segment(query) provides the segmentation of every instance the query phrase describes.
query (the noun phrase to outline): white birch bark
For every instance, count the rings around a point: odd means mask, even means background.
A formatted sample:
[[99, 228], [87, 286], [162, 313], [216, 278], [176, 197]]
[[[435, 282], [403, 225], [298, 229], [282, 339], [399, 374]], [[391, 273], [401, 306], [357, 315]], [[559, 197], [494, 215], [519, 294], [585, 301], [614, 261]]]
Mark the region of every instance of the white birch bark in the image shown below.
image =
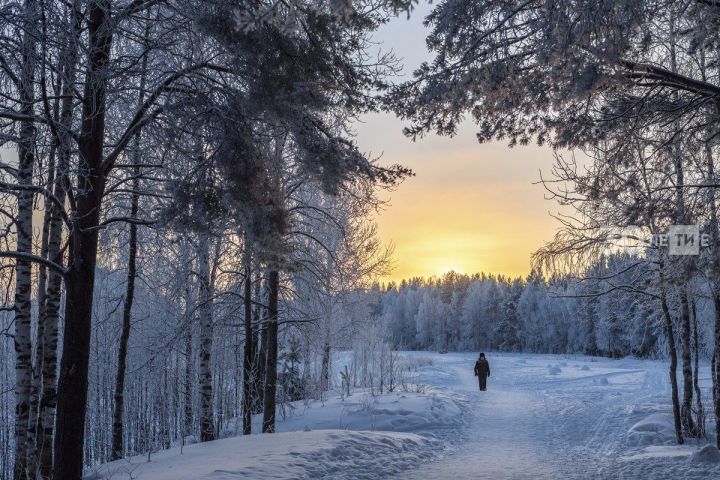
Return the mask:
[[[62, 286], [62, 278], [59, 272], [49, 268], [43, 309], [42, 364], [42, 391], [38, 415], [38, 425], [37, 452], [40, 477], [44, 479], [50, 478], [53, 464], [53, 439], [57, 398], [58, 333]], [[81, 23], [80, 1], [74, 0], [70, 8], [70, 27], [63, 55], [62, 70], [62, 97], [59, 126], [57, 171], [53, 188], [54, 195], [60, 203], [64, 203], [69, 186], [68, 173], [70, 162], [72, 140], [69, 133], [72, 125], [73, 105], [73, 91], [77, 69], [78, 45]], [[53, 204], [49, 206], [51, 213], [48, 237], [48, 259], [59, 265], [64, 264], [63, 255], [61, 249], [63, 224], [59, 205]]]
[[[32, 376], [31, 302], [32, 266], [28, 260], [17, 260], [15, 270], [15, 351], [16, 357], [15, 374], [16, 378], [15, 395], [16, 401], [15, 424], [15, 447], [14, 476], [18, 479], [26, 478], [27, 444]], [[37, 16], [35, 0], [25, 0], [24, 7], [21, 74], [19, 83], [20, 105], [21, 112], [30, 118], [33, 114], [34, 89], [36, 62], [36, 28]], [[18, 144], [18, 183], [21, 188], [32, 186], [35, 149], [35, 126], [31, 120], [26, 120], [20, 123], [20, 136]], [[33, 192], [20, 189], [17, 194], [17, 252], [32, 254], [32, 230]]]

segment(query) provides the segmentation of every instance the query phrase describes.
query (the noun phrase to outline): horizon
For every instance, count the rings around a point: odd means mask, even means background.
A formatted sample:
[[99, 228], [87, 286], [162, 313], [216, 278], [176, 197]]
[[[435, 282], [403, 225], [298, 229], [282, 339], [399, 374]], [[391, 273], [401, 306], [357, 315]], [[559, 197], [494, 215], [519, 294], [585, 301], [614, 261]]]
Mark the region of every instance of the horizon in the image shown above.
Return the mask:
[[486, 272], [481, 271], [469, 273], [460, 272], [453, 270], [437, 274], [421, 276], [405, 277], [398, 280], [381, 281], [373, 282], [379, 286], [382, 291], [386, 291], [391, 287], [395, 287], [400, 288], [403, 281], [410, 285], [413, 281], [421, 280], [427, 282], [441, 280], [447, 276], [454, 274], [461, 277], [467, 277], [470, 281], [474, 281], [479, 278], [492, 279], [498, 281], [504, 281], [513, 282], [517, 280], [526, 281], [529, 275], [506, 275], [502, 273]]

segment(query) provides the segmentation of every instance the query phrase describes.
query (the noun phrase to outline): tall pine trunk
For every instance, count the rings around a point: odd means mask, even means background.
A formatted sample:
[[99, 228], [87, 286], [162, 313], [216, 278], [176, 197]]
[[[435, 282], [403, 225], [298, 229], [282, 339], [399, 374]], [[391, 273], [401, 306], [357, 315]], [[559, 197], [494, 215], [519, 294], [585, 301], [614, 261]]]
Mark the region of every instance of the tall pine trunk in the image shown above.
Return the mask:
[[694, 366], [693, 385], [695, 393], [696, 403], [696, 426], [698, 439], [706, 436], [704, 407], [702, 401], [702, 395], [699, 383], [699, 369], [700, 347], [696, 306], [694, 299], [691, 304], [691, 314], [693, 329]]
[[683, 288], [680, 295], [681, 335], [683, 378], [683, 400], [681, 408], [681, 418], [685, 436], [693, 438], [697, 437], [697, 430], [695, 422], [693, 418], [693, 376], [691, 342], [691, 322], [689, 304], [687, 290]]
[[209, 235], [206, 231], [200, 234], [198, 256], [198, 267], [200, 280], [199, 297], [200, 342], [199, 359], [200, 407], [200, 441], [207, 441], [214, 440], [215, 434], [213, 415], [213, 390], [211, 360], [213, 336], [213, 288], [210, 270], [210, 248]]
[[275, 418], [277, 375], [278, 335], [278, 308], [279, 286], [279, 274], [278, 270], [274, 269], [269, 272], [268, 283], [268, 314], [266, 330], [267, 341], [266, 352], [267, 356], [265, 370], [264, 402], [263, 421], [263, 433], [271, 433], [275, 431]]
[[[122, 458], [123, 452], [123, 428], [124, 394], [127, 350], [131, 327], [132, 311], [135, 288], [136, 268], [136, 260], [138, 248], [137, 231], [137, 224], [130, 222], [129, 229], [128, 256], [128, 267], [125, 298], [123, 307], [122, 328], [118, 353], [118, 364], [114, 396], [113, 424], [111, 454], [111, 460]], [[137, 218], [139, 210], [139, 193], [141, 169], [139, 165], [141, 160], [140, 150], [141, 146], [141, 134], [137, 133], [134, 139], [134, 147], [131, 157], [133, 165], [132, 170], [133, 174], [130, 215], [133, 219]], [[145, 97], [144, 91], [147, 67], [147, 55], [142, 55], [141, 72], [138, 100], [138, 110], [142, 107]], [[147, 49], [150, 22], [146, 22], [144, 37], [144, 44]]]
[[[116, 380], [114, 394], [114, 402], [112, 434], [111, 460], [122, 458], [123, 454], [123, 428], [124, 392], [127, 351], [131, 327], [132, 309], [134, 297], [136, 273], [136, 260], [138, 247], [137, 240], [137, 225], [130, 224], [128, 252], [128, 265], [126, 291], [123, 308], [122, 323], [122, 328], [118, 353], [118, 360]], [[138, 211], [138, 203], [139, 199], [137, 193], [138, 183], [137, 176], [133, 182], [133, 191], [131, 203], [131, 217], [136, 218]]]
[[82, 477], [90, 345], [93, 294], [98, 242], [98, 228], [106, 179], [103, 163], [103, 151], [105, 131], [107, 71], [112, 39], [111, 0], [96, 0], [89, 3], [86, 13], [89, 41], [87, 69], [83, 97], [83, 108], [79, 146], [79, 174], [76, 197], [75, 227], [70, 234], [70, 261], [66, 277], [65, 332], [73, 332], [63, 336], [63, 354], [60, 368], [54, 449], [55, 457], [53, 476], [57, 479], [78, 479]]
[[713, 296], [715, 315], [714, 341], [715, 345], [712, 361], [713, 398], [713, 407], [716, 424], [716, 446], [720, 449], [720, 377], [719, 373], [720, 367], [720, 291], [716, 291]]
[[252, 386], [254, 381], [253, 376], [253, 361], [255, 357], [252, 311], [252, 279], [251, 258], [248, 252], [245, 256], [244, 311], [244, 330], [245, 336], [243, 366], [243, 388], [242, 395], [243, 435], [251, 434], [252, 430], [251, 420], [252, 418], [252, 395], [253, 391]]
[[193, 347], [192, 328], [188, 324], [185, 339], [185, 350], [184, 354], [185, 358], [184, 379], [184, 399], [183, 422], [184, 427], [183, 436], [188, 436], [193, 434], [193, 397], [192, 393], [193, 379]]
[[79, 479], [82, 474], [86, 410], [91, 329], [92, 306], [98, 237], [96, 227], [99, 220], [99, 209], [105, 180], [97, 174], [86, 180], [93, 185], [82, 195], [77, 197], [79, 228], [72, 234], [70, 251], [71, 265], [66, 276], [65, 320], [64, 331], [69, 333], [63, 336], [63, 352], [60, 369], [57, 402], [54, 478]]
[[[720, 449], [720, 377], [718, 373], [720, 366], [720, 246], [720, 224], [717, 217], [715, 192], [714, 188], [708, 188], [708, 208], [710, 216], [711, 254], [711, 267], [712, 295], [714, 310], [714, 346], [711, 364], [713, 410], [716, 426], [716, 446]], [[705, 148], [707, 183], [715, 183], [714, 166], [714, 161], [711, 144], [706, 143]]]
[[192, 257], [189, 251], [189, 245], [186, 239], [183, 239], [181, 250], [183, 265], [179, 272], [185, 280], [183, 292], [183, 308], [182, 325], [184, 336], [184, 361], [182, 379], [183, 389], [182, 434], [184, 443], [184, 438], [193, 434], [194, 430], [193, 403], [194, 371], [193, 367], [194, 361], [193, 336], [193, 313], [195, 301], [193, 298], [192, 269]]

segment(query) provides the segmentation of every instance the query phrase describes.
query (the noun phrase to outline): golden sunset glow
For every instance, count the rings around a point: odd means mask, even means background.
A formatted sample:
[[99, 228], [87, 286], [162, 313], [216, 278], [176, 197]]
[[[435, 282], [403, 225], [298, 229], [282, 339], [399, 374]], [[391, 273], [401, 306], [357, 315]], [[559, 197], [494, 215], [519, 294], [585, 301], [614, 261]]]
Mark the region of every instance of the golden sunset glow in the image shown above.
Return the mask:
[[544, 199], [545, 191], [542, 186], [532, 184], [539, 179], [539, 170], [548, 172], [553, 162], [551, 149], [534, 146], [510, 148], [499, 142], [481, 145], [476, 142], [472, 124], [464, 125], [458, 136], [451, 138], [431, 136], [413, 143], [401, 134], [402, 122], [387, 114], [374, 114], [358, 127], [359, 143], [364, 150], [383, 148], [372, 152], [375, 156], [382, 154], [381, 160], [383, 164], [401, 163], [413, 169], [417, 174], [388, 195], [391, 203], [377, 218], [381, 240], [395, 244], [395, 269], [382, 281], [397, 280], [414, 276], [439, 275], [451, 270], [463, 273], [484, 272], [514, 276], [526, 276], [530, 269], [530, 255], [551, 238], [558, 224], [548, 213], [559, 209], [556, 204]]

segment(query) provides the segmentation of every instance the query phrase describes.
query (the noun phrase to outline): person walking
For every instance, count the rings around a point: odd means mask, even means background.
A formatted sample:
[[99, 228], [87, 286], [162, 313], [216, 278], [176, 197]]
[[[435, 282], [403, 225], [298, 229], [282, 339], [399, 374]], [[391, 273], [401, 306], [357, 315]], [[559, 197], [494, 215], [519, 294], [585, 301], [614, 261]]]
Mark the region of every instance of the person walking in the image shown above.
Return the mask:
[[487, 379], [490, 375], [490, 370], [489, 363], [486, 359], [484, 353], [480, 353], [479, 358], [475, 364], [474, 370], [475, 374], [478, 378], [480, 391], [485, 391], [487, 384]]

